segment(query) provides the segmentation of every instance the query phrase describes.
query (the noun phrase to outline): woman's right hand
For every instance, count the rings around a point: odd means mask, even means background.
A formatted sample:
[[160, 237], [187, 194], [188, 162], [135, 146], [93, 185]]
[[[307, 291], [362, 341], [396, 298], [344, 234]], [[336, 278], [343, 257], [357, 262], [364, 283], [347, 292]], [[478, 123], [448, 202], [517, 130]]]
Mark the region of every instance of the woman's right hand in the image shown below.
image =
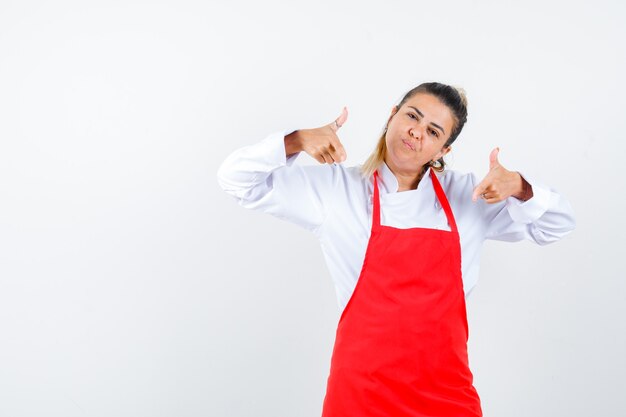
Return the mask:
[[337, 132], [347, 119], [347, 108], [344, 107], [339, 117], [329, 124], [318, 128], [310, 129], [304, 129], [295, 131], [285, 137], [285, 146], [287, 157], [300, 151], [304, 151], [316, 160], [322, 164], [340, 163], [346, 160], [346, 152], [337, 135]]

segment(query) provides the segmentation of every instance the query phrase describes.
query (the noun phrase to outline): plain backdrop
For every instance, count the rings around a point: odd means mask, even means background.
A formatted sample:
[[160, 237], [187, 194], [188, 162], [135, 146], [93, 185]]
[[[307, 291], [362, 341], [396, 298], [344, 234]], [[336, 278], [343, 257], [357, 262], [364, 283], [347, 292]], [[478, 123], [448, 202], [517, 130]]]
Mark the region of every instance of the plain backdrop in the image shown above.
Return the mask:
[[[469, 102], [469, 119], [448, 160], [451, 169], [486, 175], [490, 149], [500, 146], [500, 162], [558, 190], [571, 201], [578, 228], [563, 240], [543, 248], [529, 242], [484, 244], [479, 283], [468, 298], [470, 364], [486, 417], [626, 416], [626, 275], [624, 267], [624, 189], [626, 74], [626, 7], [622, 1], [389, 1], [375, 5], [354, 1], [1, 1], [0, 6], [0, 416], [114, 416], [319, 417], [339, 312], [331, 280], [314, 234], [268, 215], [244, 209], [217, 186], [218, 165], [235, 149], [255, 143], [282, 128], [313, 128], [332, 122], [346, 105], [350, 114], [340, 133], [350, 165], [362, 163], [373, 148], [393, 105], [412, 87], [429, 80], [465, 87]], [[297, 164], [317, 163], [304, 153]]]

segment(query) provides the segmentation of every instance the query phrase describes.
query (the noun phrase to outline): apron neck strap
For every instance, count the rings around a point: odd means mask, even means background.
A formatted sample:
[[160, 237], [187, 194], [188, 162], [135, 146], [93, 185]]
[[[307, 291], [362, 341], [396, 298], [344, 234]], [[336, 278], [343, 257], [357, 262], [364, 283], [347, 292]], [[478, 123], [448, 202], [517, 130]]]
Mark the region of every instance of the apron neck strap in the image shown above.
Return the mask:
[[[431, 166], [430, 171], [431, 180], [437, 197], [445, 213], [448, 222], [453, 233], [458, 233], [456, 222], [447, 198], [439, 182], [432, 167]], [[378, 175], [377, 171], [374, 171], [374, 184], [373, 207], [373, 228], [379, 228], [381, 224], [380, 203], [378, 181]]]
[[452, 232], [458, 233], [456, 222], [447, 198], [442, 188], [433, 168], [431, 166], [430, 170], [430, 174], [432, 183], [439, 201], [445, 213], [450, 227]]
[[377, 176], [378, 178], [377, 171], [374, 171], [374, 183], [373, 206], [373, 224], [372, 228], [377, 230], [380, 226], [380, 219], [381, 215], [380, 214], [379, 191]]

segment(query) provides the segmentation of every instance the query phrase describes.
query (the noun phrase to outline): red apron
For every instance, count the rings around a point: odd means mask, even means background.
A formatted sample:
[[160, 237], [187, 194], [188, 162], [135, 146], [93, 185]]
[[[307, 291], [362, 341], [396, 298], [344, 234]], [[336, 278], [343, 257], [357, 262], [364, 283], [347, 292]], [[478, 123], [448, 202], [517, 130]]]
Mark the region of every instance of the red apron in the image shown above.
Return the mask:
[[473, 385], [473, 376], [469, 368], [467, 351], [468, 329], [461, 270], [460, 240], [454, 217], [446, 196], [432, 168], [430, 174], [438, 199], [445, 212], [451, 231], [423, 228], [402, 229], [381, 225], [377, 172], [374, 173], [374, 188], [372, 230], [359, 279], [352, 295], [339, 319], [323, 407], [322, 417], [405, 417], [481, 417], [482, 413], [479, 397]]

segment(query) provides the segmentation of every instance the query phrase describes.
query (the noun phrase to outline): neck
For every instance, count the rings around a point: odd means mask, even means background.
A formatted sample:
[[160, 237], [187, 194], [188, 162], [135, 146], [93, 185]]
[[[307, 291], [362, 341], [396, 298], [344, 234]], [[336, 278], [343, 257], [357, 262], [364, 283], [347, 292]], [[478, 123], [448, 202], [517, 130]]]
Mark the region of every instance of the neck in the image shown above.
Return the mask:
[[424, 166], [420, 167], [417, 171], [404, 171], [394, 166], [385, 159], [385, 162], [396, 178], [398, 183], [398, 188], [397, 192], [412, 190], [417, 189], [419, 183], [425, 172]]

